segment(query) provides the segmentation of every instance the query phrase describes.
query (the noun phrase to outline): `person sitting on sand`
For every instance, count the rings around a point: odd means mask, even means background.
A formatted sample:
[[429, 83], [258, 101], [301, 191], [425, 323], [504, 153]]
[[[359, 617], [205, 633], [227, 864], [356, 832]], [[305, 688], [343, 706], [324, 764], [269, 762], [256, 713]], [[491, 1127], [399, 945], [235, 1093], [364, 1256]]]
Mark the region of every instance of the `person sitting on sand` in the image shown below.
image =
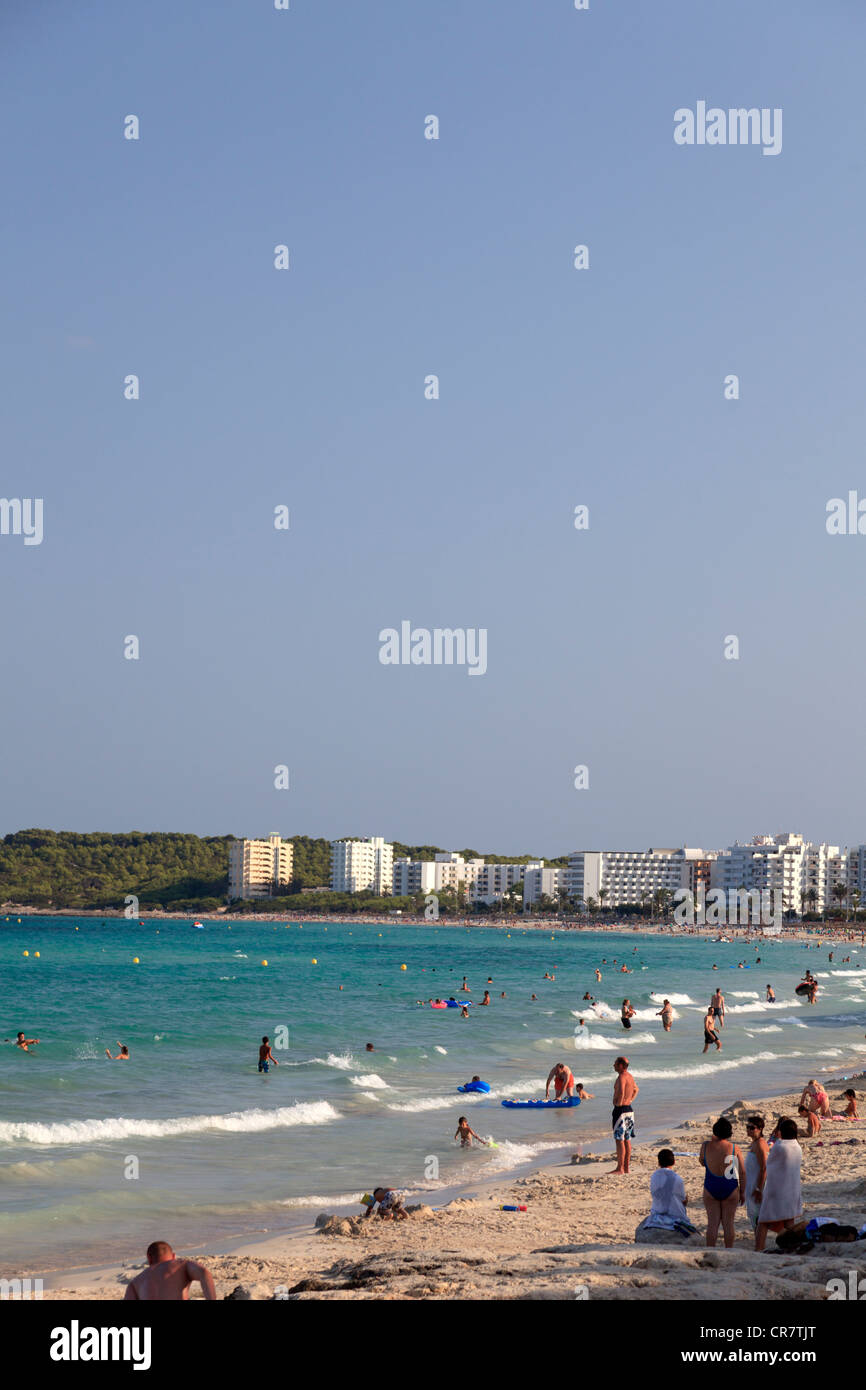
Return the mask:
[[555, 1090], [555, 1098], [558, 1102], [564, 1098], [563, 1091], [567, 1097], [573, 1097], [575, 1088], [575, 1084], [572, 1072], [563, 1062], [557, 1062], [548, 1075], [545, 1093], [545, 1100], [548, 1100], [551, 1081], [553, 1081]]
[[656, 1016], [660, 1016], [662, 1020], [664, 1031], [670, 1032], [673, 1013], [672, 1005], [668, 999], [664, 999], [662, 1010], [658, 1011]]
[[832, 1120], [859, 1120], [857, 1109], [856, 1092], [849, 1088], [842, 1095], [847, 1101], [846, 1109], [842, 1112], [835, 1112], [832, 1116]]
[[721, 1116], [712, 1127], [713, 1138], [702, 1143], [699, 1158], [705, 1170], [703, 1198], [708, 1218], [706, 1243], [708, 1247], [715, 1247], [720, 1224], [722, 1227], [725, 1248], [732, 1248], [734, 1241], [734, 1220], [738, 1205], [745, 1203], [746, 1183], [746, 1171], [740, 1150], [731, 1138], [732, 1128], [730, 1121]]
[[659, 1151], [657, 1156], [658, 1166], [650, 1177], [650, 1191], [652, 1202], [649, 1220], [664, 1218], [674, 1221], [688, 1222], [687, 1199], [684, 1181], [681, 1175], [675, 1172], [675, 1156], [670, 1149], [665, 1148]]
[[812, 1078], [807, 1083], [800, 1098], [799, 1105], [804, 1106], [812, 1112], [820, 1116], [829, 1116], [831, 1109], [829, 1098], [823, 1087]]
[[403, 1207], [402, 1200], [402, 1194], [397, 1190], [380, 1187], [376, 1187], [373, 1191], [372, 1198], [367, 1207], [365, 1218], [371, 1217], [377, 1204], [379, 1208], [378, 1214], [382, 1220], [399, 1220], [406, 1219], [408, 1214]]
[[113, 1058], [109, 1048], [105, 1048], [105, 1055], [111, 1060], [129, 1060], [129, 1051], [127, 1046], [123, 1045], [118, 1042], [117, 1044], [120, 1050], [118, 1056]]
[[821, 1127], [821, 1122], [817, 1114], [804, 1105], [798, 1106], [798, 1113], [806, 1122], [806, 1133], [805, 1137], [814, 1138], [820, 1133]]
[[764, 1251], [768, 1230], [776, 1232], [794, 1225], [802, 1213], [801, 1175], [802, 1151], [797, 1140], [798, 1131], [796, 1121], [783, 1117], [778, 1124], [779, 1137], [771, 1149], [767, 1159], [766, 1177], [755, 1241], [755, 1251]]
[[458, 1127], [454, 1136], [455, 1141], [459, 1136], [461, 1143], [461, 1147], [471, 1147], [473, 1139], [484, 1146], [488, 1146], [488, 1142], [476, 1133], [470, 1126], [466, 1117], [460, 1116], [458, 1122]]
[[205, 1300], [215, 1301], [216, 1294], [213, 1277], [205, 1267], [192, 1260], [179, 1259], [166, 1241], [155, 1241], [147, 1249], [148, 1268], [131, 1280], [124, 1295], [124, 1300], [155, 1301], [188, 1301], [190, 1284], [198, 1281], [201, 1285]]
[[704, 1020], [704, 1042], [703, 1053], [706, 1053], [710, 1045], [715, 1045], [717, 1051], [721, 1051], [722, 1047], [721, 1042], [714, 1029], [715, 1017], [711, 1006], [709, 1007]]
[[764, 1136], [765, 1121], [763, 1115], [751, 1115], [746, 1121], [746, 1131], [750, 1144], [746, 1157], [746, 1208], [753, 1230], [757, 1228], [760, 1207], [766, 1175], [766, 1163], [770, 1148]]

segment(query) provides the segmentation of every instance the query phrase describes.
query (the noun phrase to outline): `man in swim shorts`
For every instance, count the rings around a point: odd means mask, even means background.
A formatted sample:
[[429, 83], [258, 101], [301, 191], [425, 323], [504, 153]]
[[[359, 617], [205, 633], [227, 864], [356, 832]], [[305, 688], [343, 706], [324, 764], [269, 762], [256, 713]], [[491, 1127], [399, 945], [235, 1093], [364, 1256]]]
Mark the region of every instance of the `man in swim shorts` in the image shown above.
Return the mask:
[[629, 1070], [629, 1063], [627, 1057], [618, 1057], [613, 1065], [617, 1075], [613, 1093], [612, 1125], [617, 1157], [617, 1167], [609, 1172], [616, 1175], [625, 1175], [629, 1173], [631, 1142], [635, 1135], [633, 1107], [632, 1103], [640, 1090]]
[[178, 1259], [168, 1242], [158, 1241], [151, 1244], [147, 1250], [148, 1268], [129, 1282], [124, 1296], [124, 1300], [159, 1301], [187, 1301], [189, 1297], [189, 1286], [197, 1280], [201, 1285], [205, 1300], [215, 1301], [216, 1294], [213, 1277], [205, 1267], [194, 1261]]
[[564, 1063], [558, 1062], [548, 1075], [545, 1093], [545, 1100], [549, 1100], [549, 1092], [551, 1081], [553, 1081], [555, 1090], [555, 1099], [558, 1101], [574, 1095], [575, 1085], [573, 1074]]
[[272, 1054], [269, 1041], [269, 1037], [267, 1035], [262, 1038], [262, 1043], [259, 1049], [258, 1070], [261, 1073], [268, 1073], [269, 1069], [269, 1063], [272, 1061], [276, 1067], [280, 1064]]
[[719, 1028], [723, 1028], [725, 1023], [725, 1000], [720, 988], [717, 988], [711, 999], [710, 1004], [714, 1018], [718, 1021]]
[[714, 1028], [715, 1018], [711, 1005], [707, 1011], [704, 1021], [704, 1042], [703, 1053], [706, 1053], [710, 1045], [715, 1045], [717, 1051], [721, 1051], [721, 1042]]

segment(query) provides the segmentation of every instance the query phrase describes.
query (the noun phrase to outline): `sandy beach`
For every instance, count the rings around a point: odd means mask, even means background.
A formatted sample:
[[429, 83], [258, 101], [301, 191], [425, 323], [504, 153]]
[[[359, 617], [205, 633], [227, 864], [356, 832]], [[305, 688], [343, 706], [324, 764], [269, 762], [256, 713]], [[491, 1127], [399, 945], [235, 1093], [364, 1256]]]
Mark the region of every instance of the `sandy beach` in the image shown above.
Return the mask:
[[[496, 1183], [435, 1210], [421, 1204], [400, 1224], [311, 1212], [309, 1233], [270, 1237], [236, 1247], [230, 1255], [179, 1249], [206, 1264], [214, 1276], [218, 1298], [254, 1299], [615, 1300], [825, 1300], [829, 1279], [866, 1276], [866, 1242], [822, 1245], [803, 1255], [777, 1254], [772, 1234], [765, 1254], [754, 1252], [754, 1237], [743, 1207], [737, 1215], [734, 1248], [705, 1248], [706, 1219], [701, 1197], [703, 1171], [695, 1157], [719, 1112], [705, 1112], [664, 1133], [649, 1135], [650, 1116], [643, 1117], [637, 1100], [638, 1137], [629, 1177], [612, 1176], [613, 1145]], [[804, 1217], [825, 1216], [859, 1228], [866, 1220], [866, 1123], [826, 1121], [818, 1139], [802, 1139]], [[677, 1170], [685, 1179], [690, 1217], [700, 1233], [687, 1238], [663, 1233], [664, 1244], [636, 1244], [635, 1230], [650, 1208], [649, 1185], [659, 1147], [695, 1155], [677, 1158]], [[45, 1300], [117, 1300], [142, 1265], [60, 1273], [46, 1279]], [[777, 1115], [795, 1115], [799, 1092], [769, 1098], [743, 1097], [721, 1111], [733, 1122], [735, 1142], [746, 1152], [745, 1115], [755, 1110], [768, 1116], [768, 1133]], [[845, 1083], [841, 1078], [825, 1083], [834, 1105]], [[500, 1211], [503, 1204], [527, 1205], [527, 1212]], [[602, 1115], [608, 1098], [599, 1096], [593, 1105]]]

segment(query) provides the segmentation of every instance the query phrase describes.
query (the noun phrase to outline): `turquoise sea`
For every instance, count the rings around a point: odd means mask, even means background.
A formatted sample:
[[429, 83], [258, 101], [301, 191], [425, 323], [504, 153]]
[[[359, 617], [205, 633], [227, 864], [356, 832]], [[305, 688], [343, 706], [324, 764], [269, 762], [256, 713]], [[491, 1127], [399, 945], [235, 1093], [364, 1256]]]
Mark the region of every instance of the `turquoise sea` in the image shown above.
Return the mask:
[[[42, 1275], [53, 1268], [141, 1257], [148, 1242], [161, 1237], [182, 1248], [311, 1223], [318, 1211], [356, 1205], [359, 1195], [380, 1183], [402, 1187], [435, 1205], [437, 1192], [541, 1161], [565, 1160], [576, 1145], [608, 1135], [614, 1057], [626, 1050], [641, 1089], [637, 1109], [637, 1137], [693, 1114], [799, 1085], [812, 1075], [860, 1072], [866, 1059], [866, 949], [847, 944], [816, 950], [785, 940], [719, 943], [680, 937], [476, 927], [248, 922], [147, 922], [14, 916], [0, 920], [0, 1038], [20, 1030], [42, 1040], [30, 1054], [0, 1044], [0, 1273]], [[539, 1095], [551, 1065], [563, 1058], [597, 1098], [572, 1111], [503, 1110], [501, 1097]], [[702, 1010], [718, 981], [730, 1007], [722, 1054], [703, 1053]], [[473, 993], [469, 1019], [415, 1001], [457, 994], [464, 973]], [[452, 1140], [460, 1114], [500, 1147], [462, 1151]], [[287, 1042], [269, 1075], [257, 1074], [257, 1047], [262, 1034]], [[811, 1008], [793, 994], [807, 964], [820, 979], [820, 1001]], [[490, 1097], [458, 1096], [455, 1088], [476, 1072], [492, 1084]], [[667, 995], [678, 1015], [668, 1036], [655, 1015]], [[626, 994], [639, 1012], [628, 1034], [618, 1020]], [[103, 1051], [121, 1041], [130, 1047], [130, 1062], [108, 1062]], [[493, 1005], [477, 1008], [489, 976]], [[777, 1005], [764, 1003], [767, 981], [776, 989]], [[584, 1036], [575, 1038], [578, 1014], [588, 1022]], [[617, 973], [624, 960], [635, 973]]]

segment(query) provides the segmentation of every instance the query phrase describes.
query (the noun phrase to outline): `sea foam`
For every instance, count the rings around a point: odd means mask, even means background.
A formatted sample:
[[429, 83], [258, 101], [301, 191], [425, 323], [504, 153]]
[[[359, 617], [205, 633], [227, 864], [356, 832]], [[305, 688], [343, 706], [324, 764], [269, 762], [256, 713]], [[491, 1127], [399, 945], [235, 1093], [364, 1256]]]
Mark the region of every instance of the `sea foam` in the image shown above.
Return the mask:
[[133, 1137], [160, 1138], [209, 1130], [228, 1132], [260, 1132], [278, 1128], [309, 1124], [318, 1125], [339, 1118], [339, 1114], [327, 1101], [301, 1103], [271, 1110], [254, 1109], [224, 1114], [196, 1115], [160, 1120], [153, 1120], [118, 1117], [53, 1123], [23, 1122], [0, 1122], [0, 1142], [26, 1141], [45, 1145], [85, 1143], [125, 1139]]

